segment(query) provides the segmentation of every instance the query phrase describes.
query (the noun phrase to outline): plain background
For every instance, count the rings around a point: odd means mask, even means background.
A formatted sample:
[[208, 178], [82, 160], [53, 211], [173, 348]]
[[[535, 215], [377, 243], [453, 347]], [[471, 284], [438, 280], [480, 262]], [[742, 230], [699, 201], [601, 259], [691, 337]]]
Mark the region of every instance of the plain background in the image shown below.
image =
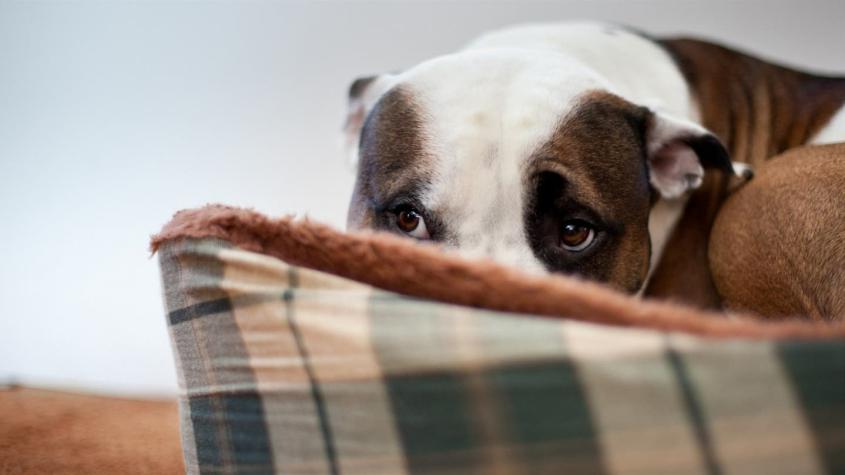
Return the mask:
[[157, 262], [147, 253], [148, 238], [178, 209], [217, 202], [253, 207], [273, 215], [296, 212], [342, 227], [354, 174], [339, 149], [339, 130], [344, 118], [346, 88], [355, 76], [404, 68], [427, 58], [455, 50], [482, 31], [516, 22], [598, 19], [620, 22], [655, 33], [690, 33], [720, 40], [796, 65], [845, 74], [845, 1], [627, 1], [399, 2], [31, 2], [0, 2], [0, 212], [2, 255], [0, 266], [0, 381], [78, 388], [125, 394], [174, 394], [176, 383], [161, 301]]

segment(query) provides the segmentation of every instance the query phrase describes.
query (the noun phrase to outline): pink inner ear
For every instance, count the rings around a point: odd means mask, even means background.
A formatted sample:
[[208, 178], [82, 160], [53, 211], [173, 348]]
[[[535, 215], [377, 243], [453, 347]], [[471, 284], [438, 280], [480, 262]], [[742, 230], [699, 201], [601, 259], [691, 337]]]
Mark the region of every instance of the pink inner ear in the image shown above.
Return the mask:
[[666, 198], [678, 197], [688, 190], [696, 188], [700, 186], [704, 172], [697, 155], [687, 144], [679, 141], [673, 141], [663, 146], [650, 158], [649, 162], [652, 185]]

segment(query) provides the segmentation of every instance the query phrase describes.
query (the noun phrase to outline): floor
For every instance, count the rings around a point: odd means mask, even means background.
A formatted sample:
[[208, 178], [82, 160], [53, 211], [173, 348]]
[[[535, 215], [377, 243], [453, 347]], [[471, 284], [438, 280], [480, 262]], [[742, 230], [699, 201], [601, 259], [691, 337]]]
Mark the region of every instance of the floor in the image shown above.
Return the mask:
[[139, 400], [115, 398], [18, 387], [0, 389], [0, 474], [31, 474], [52, 473], [75, 474], [117, 473], [128, 474], [153, 473], [157, 474], [184, 473], [178, 429], [178, 413], [176, 400]]

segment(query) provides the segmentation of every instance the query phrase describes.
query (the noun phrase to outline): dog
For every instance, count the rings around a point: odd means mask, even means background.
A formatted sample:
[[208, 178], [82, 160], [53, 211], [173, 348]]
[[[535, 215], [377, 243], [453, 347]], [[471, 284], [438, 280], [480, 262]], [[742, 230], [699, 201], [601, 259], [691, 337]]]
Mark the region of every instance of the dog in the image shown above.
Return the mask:
[[456, 53], [437, 57], [398, 73], [365, 77], [352, 82], [344, 132], [350, 155], [357, 165], [357, 177], [348, 212], [348, 228], [382, 230], [437, 244], [470, 257], [482, 256], [532, 272], [560, 272], [602, 282], [625, 292], [654, 297], [673, 298], [704, 307], [719, 308], [724, 303], [711, 274], [708, 252], [713, 221], [730, 191], [752, 176], [752, 169], [784, 151], [803, 145], [845, 141], [845, 79], [822, 77], [779, 66], [715, 44], [692, 39], [660, 39], [623, 27], [598, 23], [521, 25], [485, 34]]

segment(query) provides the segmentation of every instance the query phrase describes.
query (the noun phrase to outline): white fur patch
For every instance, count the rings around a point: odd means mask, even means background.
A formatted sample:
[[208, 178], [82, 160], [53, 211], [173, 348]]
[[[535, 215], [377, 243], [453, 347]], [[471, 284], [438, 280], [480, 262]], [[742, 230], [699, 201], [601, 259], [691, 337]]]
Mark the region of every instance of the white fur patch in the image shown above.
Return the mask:
[[834, 143], [845, 142], [845, 106], [842, 106], [826, 125], [825, 127], [821, 129], [813, 139], [809, 141], [809, 144], [816, 145]]
[[644, 291], [662, 255], [671, 234], [684, 212], [689, 196], [682, 196], [681, 198], [672, 200], [660, 199], [654, 205], [649, 216], [649, 221], [648, 226], [651, 239], [651, 254], [649, 271], [645, 280], [640, 290], [640, 294]]

